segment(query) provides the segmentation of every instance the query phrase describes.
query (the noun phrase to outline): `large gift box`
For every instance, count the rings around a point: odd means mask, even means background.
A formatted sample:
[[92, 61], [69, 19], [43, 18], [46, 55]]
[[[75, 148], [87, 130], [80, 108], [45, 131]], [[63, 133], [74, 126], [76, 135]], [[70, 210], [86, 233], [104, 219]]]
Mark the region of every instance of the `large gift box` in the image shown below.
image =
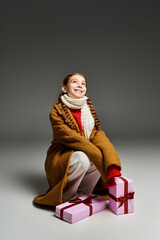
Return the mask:
[[134, 211], [134, 196], [133, 185], [133, 181], [129, 179], [126, 177], [115, 177], [116, 186], [113, 186], [109, 188], [109, 206], [112, 211], [116, 214], [118, 215], [121, 214], [133, 213]]
[[81, 220], [106, 208], [106, 200], [96, 196], [92, 194], [88, 194], [77, 198], [72, 199], [69, 201], [64, 203], [57, 206], [56, 207], [56, 213], [55, 215], [61, 219], [62, 219], [72, 224]]

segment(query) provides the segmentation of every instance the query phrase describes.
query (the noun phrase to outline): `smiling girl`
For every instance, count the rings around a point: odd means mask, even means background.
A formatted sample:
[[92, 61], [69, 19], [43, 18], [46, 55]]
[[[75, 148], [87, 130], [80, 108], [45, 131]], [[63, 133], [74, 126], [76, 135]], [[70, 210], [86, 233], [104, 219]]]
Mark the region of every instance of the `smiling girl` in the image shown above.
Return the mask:
[[115, 185], [114, 176], [121, 176], [121, 165], [119, 156], [103, 130], [101, 132], [100, 123], [91, 100], [86, 94], [87, 89], [86, 84], [87, 84], [86, 77], [82, 74], [78, 73], [74, 73], [69, 75], [63, 80], [62, 91], [50, 113], [50, 119], [53, 131], [53, 139], [47, 153], [45, 164], [46, 173], [49, 185], [49, 189], [45, 194], [34, 198], [34, 203], [44, 205], [55, 206], [63, 202], [67, 201], [76, 196], [80, 196], [89, 193], [93, 193], [106, 199], [108, 199], [108, 187]]

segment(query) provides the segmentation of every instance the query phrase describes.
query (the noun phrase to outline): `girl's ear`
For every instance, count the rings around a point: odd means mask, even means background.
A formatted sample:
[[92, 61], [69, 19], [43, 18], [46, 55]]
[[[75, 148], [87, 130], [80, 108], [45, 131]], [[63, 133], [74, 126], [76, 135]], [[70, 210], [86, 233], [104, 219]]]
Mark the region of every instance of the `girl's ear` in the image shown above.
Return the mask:
[[66, 86], [64, 85], [62, 86], [62, 90], [65, 94], [67, 91], [66, 90]]

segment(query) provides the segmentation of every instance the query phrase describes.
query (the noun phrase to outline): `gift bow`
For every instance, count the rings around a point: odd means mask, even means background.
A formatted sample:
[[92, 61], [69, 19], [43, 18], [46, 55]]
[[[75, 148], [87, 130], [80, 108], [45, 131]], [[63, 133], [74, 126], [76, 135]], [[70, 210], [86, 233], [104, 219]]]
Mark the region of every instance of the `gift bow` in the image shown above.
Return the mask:
[[82, 203], [87, 204], [85, 203], [89, 204], [92, 203], [92, 198], [96, 197], [94, 196], [91, 196], [87, 197], [87, 198], [83, 200], [79, 198], [78, 197], [70, 200], [69, 203], [75, 203], [79, 204]]
[[129, 193], [123, 197], [119, 197], [118, 199], [120, 203], [119, 207], [117, 208], [119, 208], [123, 205], [125, 201], [129, 199], [133, 199], [134, 197], [134, 192], [131, 192]]
[[70, 200], [69, 203], [73, 203], [70, 205], [66, 206], [61, 209], [60, 214], [60, 218], [63, 219], [63, 213], [65, 209], [72, 207], [81, 203], [83, 203], [89, 207], [90, 211], [89, 216], [91, 216], [93, 211], [93, 208], [91, 204], [92, 203], [92, 199], [98, 197], [94, 195], [92, 195], [83, 200], [79, 198], [78, 197]]

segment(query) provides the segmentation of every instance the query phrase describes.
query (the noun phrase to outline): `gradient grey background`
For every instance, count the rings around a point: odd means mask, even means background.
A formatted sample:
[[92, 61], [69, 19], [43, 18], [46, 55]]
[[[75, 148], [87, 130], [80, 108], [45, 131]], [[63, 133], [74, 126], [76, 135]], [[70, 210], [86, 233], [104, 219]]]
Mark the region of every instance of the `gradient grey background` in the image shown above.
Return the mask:
[[[159, 187], [159, 178], [160, 114], [159, 106], [160, 100], [160, 22], [158, 1], [139, 2], [133, 1], [90, 1], [2, 1], [1, 10], [2, 27], [1, 34], [1, 50], [0, 93], [1, 115], [0, 133], [1, 147], [1, 177], [5, 178], [1, 181], [4, 205], [10, 206], [10, 214], [3, 209], [3, 229], [1, 239], [22, 238], [24, 232], [27, 240], [38, 235], [39, 240], [46, 236], [58, 239], [58, 230], [51, 233], [50, 228], [46, 229], [46, 224], [54, 229], [65, 228], [64, 235], [62, 231], [59, 240], [76, 234], [77, 228], [69, 227], [69, 232], [66, 236], [67, 225], [53, 218], [53, 212], [48, 216], [48, 211], [34, 208], [31, 204], [33, 197], [38, 194], [43, 193], [47, 190], [47, 185], [43, 166], [47, 149], [52, 139], [52, 133], [49, 118], [49, 113], [61, 90], [61, 85], [65, 76], [73, 72], [83, 73], [87, 78], [88, 93], [94, 104], [103, 129], [116, 147], [124, 167], [123, 174], [134, 180], [137, 192], [143, 197], [144, 191], [147, 198], [149, 190], [154, 186], [155, 192]], [[154, 214], [150, 209], [150, 219], [146, 223], [139, 204], [141, 201], [141, 208], [144, 203], [137, 193], [137, 210], [135, 214], [126, 217], [121, 220], [111, 214], [99, 217], [99, 224], [104, 217], [110, 222], [109, 229], [103, 224], [99, 228], [100, 236], [107, 237], [128, 239], [126, 232], [121, 229], [114, 231], [123, 221], [130, 226], [128, 231], [132, 230], [134, 234], [132, 239], [153, 236], [158, 239], [157, 213], [159, 209], [154, 208]], [[156, 179], [156, 184], [143, 182], [147, 174]], [[93, 225], [86, 221], [88, 227], [87, 234], [94, 239], [95, 234], [89, 233]], [[142, 220], [144, 224], [141, 231], [137, 230]], [[27, 227], [31, 224], [34, 230], [27, 231]], [[148, 205], [144, 205], [146, 208], [143, 213], [147, 213]], [[96, 216], [92, 217], [97, 225]], [[133, 224], [138, 223], [134, 231]], [[17, 221], [17, 231], [14, 225]], [[44, 228], [40, 225], [44, 222]], [[139, 210], [141, 216], [137, 215]], [[110, 235], [106, 235], [108, 230]], [[80, 239], [80, 231], [78, 235]]]
[[70, 73], [75, 72], [83, 73], [88, 78], [88, 95], [92, 98], [104, 129], [112, 136], [140, 136], [147, 137], [160, 136], [160, 113], [159, 109], [160, 71], [159, 65], [160, 61], [160, 35], [159, 10], [158, 5], [150, 2], [141, 3], [116, 1], [31, 1], [4, 1], [1, 9], [3, 18], [2, 35], [2, 51], [1, 90], [0, 94], [2, 107], [1, 122], [1, 137], [12, 138], [27, 137], [49, 137], [49, 125], [47, 116], [60, 91], [63, 78]]

